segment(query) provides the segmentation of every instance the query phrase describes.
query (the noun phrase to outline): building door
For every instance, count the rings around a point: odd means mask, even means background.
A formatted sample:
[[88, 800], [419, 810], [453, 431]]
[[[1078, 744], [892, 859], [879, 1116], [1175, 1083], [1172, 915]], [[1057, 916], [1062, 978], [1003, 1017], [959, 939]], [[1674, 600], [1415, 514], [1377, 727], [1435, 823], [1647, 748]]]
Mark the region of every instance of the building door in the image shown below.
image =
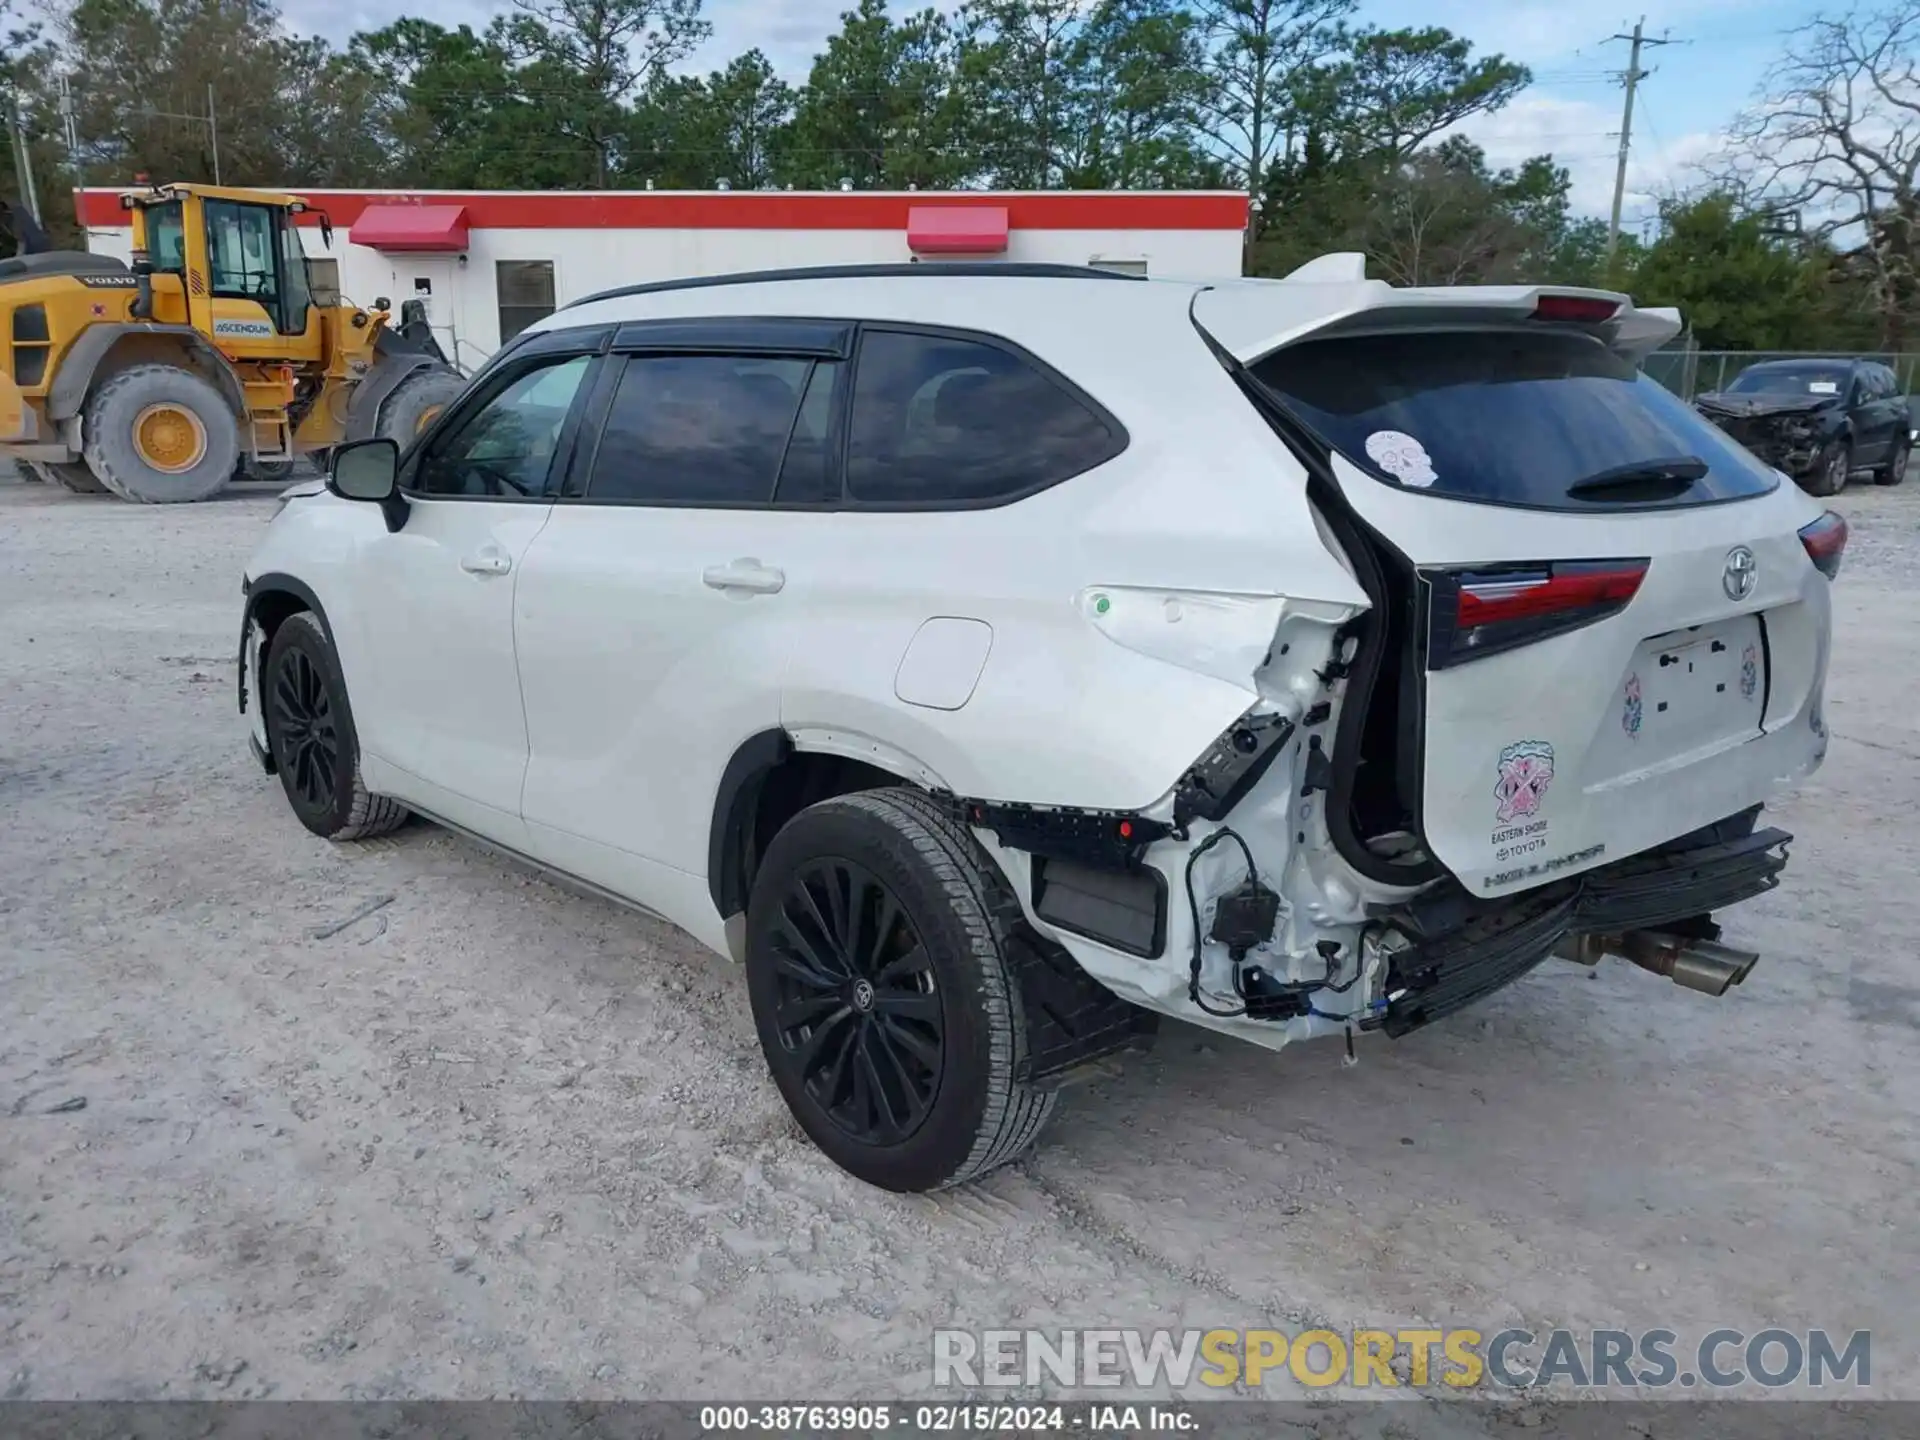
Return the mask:
[[411, 299], [423, 302], [436, 339], [447, 356], [457, 364], [469, 367], [477, 365], [483, 356], [470, 344], [465, 347], [467, 354], [461, 354], [457, 304], [458, 265], [453, 257], [421, 255], [395, 257], [393, 301], [398, 319], [398, 307]]

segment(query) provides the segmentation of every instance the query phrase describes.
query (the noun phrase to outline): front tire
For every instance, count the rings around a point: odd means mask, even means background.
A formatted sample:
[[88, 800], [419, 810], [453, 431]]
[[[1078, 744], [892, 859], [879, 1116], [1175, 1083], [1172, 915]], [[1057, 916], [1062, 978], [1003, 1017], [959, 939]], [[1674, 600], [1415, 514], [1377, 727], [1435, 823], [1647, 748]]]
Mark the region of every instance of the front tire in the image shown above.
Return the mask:
[[1820, 497], [1829, 497], [1841, 493], [1851, 472], [1852, 462], [1851, 442], [1843, 438], [1832, 441], [1821, 452], [1813, 468], [1804, 478], [1803, 487], [1809, 494]]
[[820, 802], [797, 815], [773, 839], [755, 877], [748, 913], [746, 975], [757, 1031], [775, 1082], [802, 1129], [829, 1158], [859, 1179], [888, 1190], [916, 1193], [966, 1183], [1017, 1157], [1033, 1144], [1057, 1097], [1019, 1078], [1028, 1038], [1010, 941], [1020, 908], [997, 869], [965, 830], [924, 794], [902, 788], [857, 793]]
[[433, 368], [421, 368], [408, 375], [382, 405], [375, 431], [376, 437], [393, 439], [404, 451], [430, 427], [446, 407], [461, 394], [466, 382], [454, 372]]
[[1896, 486], [1904, 483], [1911, 458], [1911, 441], [1902, 441], [1887, 464], [1876, 471], [1875, 478], [1877, 484], [1884, 486]]
[[337, 656], [316, 616], [303, 610], [288, 617], [275, 633], [264, 663], [260, 691], [270, 749], [289, 804], [303, 824], [316, 835], [335, 840], [354, 840], [386, 833], [403, 824], [409, 813], [395, 800], [369, 793], [361, 777], [357, 736]]

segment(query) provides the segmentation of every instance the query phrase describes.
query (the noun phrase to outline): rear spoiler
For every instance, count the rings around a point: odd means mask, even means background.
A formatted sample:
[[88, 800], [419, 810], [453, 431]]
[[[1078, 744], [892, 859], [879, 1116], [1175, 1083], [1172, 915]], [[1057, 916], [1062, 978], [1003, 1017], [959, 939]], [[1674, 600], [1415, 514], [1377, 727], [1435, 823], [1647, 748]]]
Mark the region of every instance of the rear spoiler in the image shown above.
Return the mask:
[[1215, 283], [1194, 297], [1193, 318], [1219, 344], [1245, 365], [1304, 339], [1383, 330], [1425, 330], [1529, 320], [1580, 328], [1601, 337], [1614, 351], [1637, 362], [1682, 330], [1680, 313], [1671, 307], [1640, 309], [1624, 294], [1596, 289], [1539, 285], [1402, 288], [1364, 277], [1365, 256], [1345, 253], [1321, 256], [1280, 280], [1242, 279]]

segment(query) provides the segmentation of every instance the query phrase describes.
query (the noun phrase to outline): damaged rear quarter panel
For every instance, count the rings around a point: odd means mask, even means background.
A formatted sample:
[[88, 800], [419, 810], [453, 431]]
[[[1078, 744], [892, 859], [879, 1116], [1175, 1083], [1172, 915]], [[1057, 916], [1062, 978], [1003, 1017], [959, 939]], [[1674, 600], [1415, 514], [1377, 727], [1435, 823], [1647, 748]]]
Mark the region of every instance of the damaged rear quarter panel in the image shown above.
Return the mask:
[[[1179, 301], [1167, 304], [1162, 335], [1132, 329], [1009, 336], [1083, 383], [1127, 425], [1131, 443], [1115, 460], [1010, 506], [926, 514], [844, 512], [818, 531], [805, 572], [790, 564], [783, 603], [792, 602], [795, 639], [782, 696], [783, 727], [872, 741], [877, 752], [909, 755], [949, 789], [974, 798], [1102, 809], [1143, 809], [1163, 798], [1194, 759], [1259, 698], [1254, 674], [1280, 613], [1279, 596], [1364, 607], [1365, 593], [1326, 548], [1308, 503], [1304, 471], [1207, 352]], [[948, 711], [907, 704], [896, 695], [895, 675], [913, 637], [930, 617], [976, 619], [993, 630], [987, 660], [966, 704]], [[1140, 363], [1115, 367], [1111, 347], [1123, 345]], [[1111, 599], [1104, 617], [1093, 608], [1100, 593]]]

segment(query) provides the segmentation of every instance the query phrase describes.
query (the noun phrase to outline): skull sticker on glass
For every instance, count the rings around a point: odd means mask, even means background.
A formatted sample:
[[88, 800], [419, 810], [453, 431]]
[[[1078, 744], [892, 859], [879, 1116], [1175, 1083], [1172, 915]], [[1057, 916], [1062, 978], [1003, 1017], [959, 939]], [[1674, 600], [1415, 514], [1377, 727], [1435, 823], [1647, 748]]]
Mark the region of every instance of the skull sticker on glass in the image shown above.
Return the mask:
[[1406, 433], [1393, 430], [1383, 430], [1370, 433], [1365, 440], [1365, 450], [1374, 463], [1406, 487], [1426, 488], [1434, 484], [1438, 477], [1429, 454], [1418, 440]]
[[1531, 740], [1512, 743], [1501, 751], [1498, 763], [1498, 777], [1494, 793], [1498, 804], [1496, 818], [1498, 823], [1504, 825], [1535, 816], [1543, 802], [1554, 775], [1554, 751], [1551, 743]]

